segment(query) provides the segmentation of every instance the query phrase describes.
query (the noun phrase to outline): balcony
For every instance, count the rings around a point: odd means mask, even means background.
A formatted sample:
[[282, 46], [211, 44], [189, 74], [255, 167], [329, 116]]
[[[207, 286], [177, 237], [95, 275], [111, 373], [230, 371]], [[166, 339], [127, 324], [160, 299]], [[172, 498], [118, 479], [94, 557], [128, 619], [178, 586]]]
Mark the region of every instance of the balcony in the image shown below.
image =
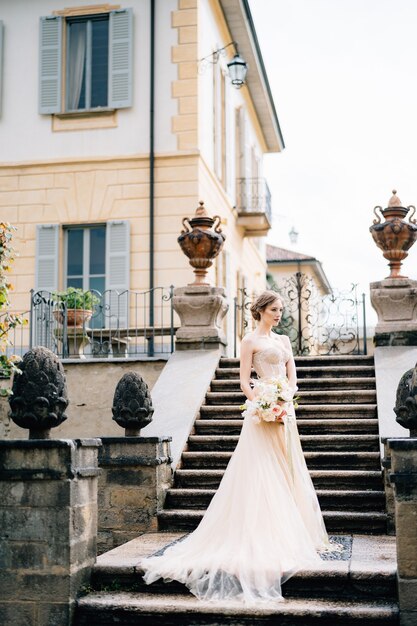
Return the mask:
[[265, 179], [263, 178], [239, 178], [237, 181], [237, 225], [243, 227], [244, 231], [244, 236], [251, 237], [257, 237], [266, 236], [271, 227], [271, 194]]

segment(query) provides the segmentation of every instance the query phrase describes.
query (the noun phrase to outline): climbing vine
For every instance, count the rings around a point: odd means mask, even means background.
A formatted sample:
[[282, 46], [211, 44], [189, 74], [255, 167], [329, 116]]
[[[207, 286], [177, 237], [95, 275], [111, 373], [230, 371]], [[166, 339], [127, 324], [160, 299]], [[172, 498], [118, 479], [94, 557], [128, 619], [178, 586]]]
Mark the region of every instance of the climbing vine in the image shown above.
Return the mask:
[[[17, 364], [21, 358], [8, 354], [8, 349], [11, 345], [10, 332], [19, 325], [23, 325], [25, 322], [20, 315], [9, 313], [8, 308], [10, 304], [9, 299], [9, 292], [13, 289], [13, 285], [9, 282], [7, 276], [10, 266], [14, 259], [15, 252], [11, 244], [11, 239], [16, 228], [7, 222], [0, 222], [0, 377], [10, 377], [13, 372], [20, 372]], [[12, 389], [4, 388], [0, 390], [0, 396], [10, 395]]]

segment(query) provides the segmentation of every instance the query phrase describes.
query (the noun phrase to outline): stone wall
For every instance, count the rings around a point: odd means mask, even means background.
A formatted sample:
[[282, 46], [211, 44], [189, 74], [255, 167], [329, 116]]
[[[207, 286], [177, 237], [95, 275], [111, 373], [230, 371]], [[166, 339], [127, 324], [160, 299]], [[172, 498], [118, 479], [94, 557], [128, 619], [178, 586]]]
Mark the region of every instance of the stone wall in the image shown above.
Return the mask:
[[400, 626], [415, 626], [417, 622], [417, 439], [413, 438], [389, 439], [388, 443], [391, 453], [391, 470], [390, 477], [394, 487], [395, 501], [395, 516], [397, 555], [397, 571], [400, 613]]
[[[151, 391], [166, 363], [165, 360], [149, 360], [145, 361], [123, 360], [118, 361], [106, 359], [86, 360], [73, 360], [63, 361], [68, 387], [68, 394], [70, 403], [66, 412], [68, 420], [54, 430], [54, 438], [71, 438], [113, 436], [120, 436], [122, 430], [112, 419], [111, 409], [115, 387], [122, 376], [128, 371], [134, 371], [141, 374]], [[0, 397], [0, 439], [27, 439], [27, 431], [20, 428], [8, 419], [9, 406], [6, 399]], [[1, 387], [8, 386], [9, 382], [5, 380], [0, 380]]]
[[88, 583], [96, 555], [97, 509], [97, 451], [101, 441], [95, 439], [73, 441], [67, 440], [25, 440], [0, 442], [0, 553], [1, 557], [0, 574], [0, 624], [13, 626], [69, 626], [72, 622], [75, 598], [81, 586]]
[[157, 531], [157, 512], [163, 508], [166, 492], [172, 481], [169, 437], [104, 437], [99, 454], [99, 463], [101, 470], [98, 488], [98, 554], [111, 549], [131, 540], [147, 531]]

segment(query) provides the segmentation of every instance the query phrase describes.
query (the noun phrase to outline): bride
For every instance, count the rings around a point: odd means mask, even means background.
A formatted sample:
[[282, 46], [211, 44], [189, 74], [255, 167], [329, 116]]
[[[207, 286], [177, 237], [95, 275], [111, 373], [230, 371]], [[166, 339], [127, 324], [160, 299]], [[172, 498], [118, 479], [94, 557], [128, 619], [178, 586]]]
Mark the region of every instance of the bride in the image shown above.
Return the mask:
[[[304, 458], [297, 429], [293, 404], [287, 401], [276, 407], [276, 420], [255, 422], [249, 411], [245, 411], [241, 435], [218, 489], [197, 529], [183, 539], [167, 548], [162, 555], [148, 557], [142, 561], [145, 582], [149, 584], [162, 577], [165, 581], [177, 580], [184, 583], [196, 597], [206, 600], [239, 600], [249, 605], [264, 600], [283, 601], [281, 586], [287, 579], [302, 568], [317, 566], [320, 562], [319, 551], [328, 549], [329, 542], [315, 491]], [[256, 300], [250, 310], [258, 324], [256, 330], [246, 335], [241, 342], [240, 386], [249, 401], [257, 397], [259, 382], [250, 379], [252, 366], [261, 382], [266, 379], [287, 377], [294, 395], [296, 388], [296, 372], [289, 337], [273, 333], [271, 328], [279, 323], [283, 310], [283, 303], [275, 292], [265, 291]]]

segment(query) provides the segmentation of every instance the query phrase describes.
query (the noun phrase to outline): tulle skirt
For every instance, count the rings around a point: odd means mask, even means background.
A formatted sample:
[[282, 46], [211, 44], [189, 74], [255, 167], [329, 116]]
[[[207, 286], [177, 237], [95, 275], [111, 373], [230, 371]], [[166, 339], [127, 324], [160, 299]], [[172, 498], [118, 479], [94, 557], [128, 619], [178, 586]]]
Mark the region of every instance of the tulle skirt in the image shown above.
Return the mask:
[[174, 580], [184, 583], [196, 597], [206, 600], [239, 600], [249, 606], [264, 601], [283, 601], [281, 585], [298, 570], [320, 565], [318, 551], [328, 549], [329, 542], [315, 491], [305, 463], [293, 410], [290, 410], [285, 425], [268, 422], [255, 424], [249, 416], [245, 417], [240, 438], [218, 489], [197, 529], [181, 541], [167, 548], [162, 555], [148, 557], [141, 562], [145, 582], [149, 584], [162, 577], [166, 582]]

